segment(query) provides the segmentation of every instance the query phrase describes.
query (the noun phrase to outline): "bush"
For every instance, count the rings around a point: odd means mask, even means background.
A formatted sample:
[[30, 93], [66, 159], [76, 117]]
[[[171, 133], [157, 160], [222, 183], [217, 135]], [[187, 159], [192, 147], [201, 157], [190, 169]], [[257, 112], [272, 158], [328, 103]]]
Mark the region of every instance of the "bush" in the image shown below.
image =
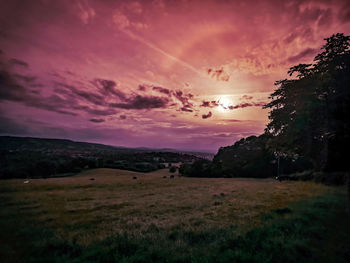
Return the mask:
[[169, 172], [174, 173], [176, 172], [177, 168], [178, 167], [172, 166], [170, 166], [169, 171]]
[[326, 173], [324, 172], [316, 172], [313, 174], [316, 182], [325, 183], [323, 184], [332, 185], [342, 185], [346, 183], [345, 173], [341, 172]]

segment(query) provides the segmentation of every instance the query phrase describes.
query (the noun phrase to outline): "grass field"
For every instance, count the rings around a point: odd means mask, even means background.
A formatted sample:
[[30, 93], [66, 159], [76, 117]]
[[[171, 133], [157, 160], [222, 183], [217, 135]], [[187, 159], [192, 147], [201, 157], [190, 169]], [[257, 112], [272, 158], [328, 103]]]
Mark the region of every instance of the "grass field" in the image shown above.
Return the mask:
[[31, 180], [25, 184], [23, 180], [8, 180], [0, 181], [0, 243], [0, 262], [299, 262], [350, 262], [350, 219], [344, 209], [346, 200], [345, 189], [326, 186], [309, 182], [280, 182], [270, 179], [209, 179], [177, 177], [170, 179], [168, 170], [161, 170], [146, 174], [110, 169], [97, 169], [83, 172], [73, 177]]

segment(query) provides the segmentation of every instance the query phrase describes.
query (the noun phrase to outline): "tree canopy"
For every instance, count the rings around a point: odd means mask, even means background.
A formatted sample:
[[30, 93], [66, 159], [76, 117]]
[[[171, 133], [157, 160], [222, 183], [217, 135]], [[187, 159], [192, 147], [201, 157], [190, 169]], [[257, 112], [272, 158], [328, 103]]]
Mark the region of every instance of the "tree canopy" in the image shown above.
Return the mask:
[[335, 171], [341, 171], [348, 170], [346, 161], [347, 151], [350, 145], [350, 63], [350, 36], [339, 33], [325, 39], [326, 43], [322, 48], [322, 52], [315, 57], [313, 64], [301, 64], [291, 67], [288, 73], [291, 78], [278, 81], [274, 84], [278, 87], [270, 96], [271, 102], [264, 107], [270, 109], [269, 122], [265, 131], [271, 138], [268, 143], [269, 147], [281, 152], [297, 154], [309, 157], [312, 161], [316, 170]]

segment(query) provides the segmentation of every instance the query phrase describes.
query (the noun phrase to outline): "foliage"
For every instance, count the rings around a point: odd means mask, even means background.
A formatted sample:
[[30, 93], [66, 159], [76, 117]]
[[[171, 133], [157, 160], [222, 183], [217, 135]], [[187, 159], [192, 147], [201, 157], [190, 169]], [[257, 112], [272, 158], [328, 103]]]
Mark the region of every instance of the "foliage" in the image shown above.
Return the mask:
[[252, 136], [245, 138], [243, 138], [235, 143], [233, 146], [224, 147], [219, 149], [218, 154], [214, 158], [213, 162], [216, 164], [220, 164], [222, 168], [222, 172], [226, 175], [230, 177], [268, 177], [274, 175], [277, 166], [273, 162], [274, 156], [266, 150], [266, 142], [268, 138], [265, 134], [258, 137], [256, 136]]
[[178, 167], [172, 166], [170, 166], [169, 171], [169, 172], [174, 173], [176, 172], [177, 168]]
[[[272, 136], [265, 134], [258, 136], [251, 136], [237, 141], [234, 145], [220, 148], [218, 152], [215, 156], [212, 162], [205, 160], [199, 160], [191, 164], [184, 164], [181, 166], [179, 171], [182, 175], [190, 177], [248, 177], [263, 178], [277, 176], [277, 162], [275, 154], [268, 148], [268, 142], [271, 137]], [[280, 173], [287, 174], [299, 172], [312, 168], [312, 164], [304, 158], [300, 156], [294, 156], [284, 155], [280, 157]]]
[[183, 176], [190, 177], [212, 178], [223, 177], [227, 177], [227, 176], [223, 174], [221, 166], [221, 164], [212, 162], [212, 161], [205, 159], [200, 159], [191, 164], [187, 163], [183, 163], [179, 168], [179, 174]]
[[50, 139], [28, 138], [0, 136], [0, 179], [17, 178], [44, 178], [60, 176], [69, 173], [78, 173], [84, 169], [101, 168], [103, 167], [143, 172], [149, 172], [165, 168], [164, 163], [174, 162], [189, 162], [200, 158], [192, 155], [173, 152], [160, 152], [123, 148], [103, 145], [69, 141], [70, 140]]
[[346, 157], [350, 144], [350, 90], [349, 86], [350, 80], [350, 37], [339, 33], [325, 39], [326, 43], [323, 47], [323, 51], [315, 57], [314, 64], [300, 64], [291, 68], [288, 72], [290, 76], [296, 75], [295, 78], [280, 80], [274, 84], [279, 87], [269, 96], [273, 100], [264, 107], [271, 109], [269, 117], [270, 121], [265, 131], [272, 136], [268, 146], [277, 151], [302, 155], [311, 159], [316, 170], [337, 171], [343, 171], [348, 169], [346, 161]]

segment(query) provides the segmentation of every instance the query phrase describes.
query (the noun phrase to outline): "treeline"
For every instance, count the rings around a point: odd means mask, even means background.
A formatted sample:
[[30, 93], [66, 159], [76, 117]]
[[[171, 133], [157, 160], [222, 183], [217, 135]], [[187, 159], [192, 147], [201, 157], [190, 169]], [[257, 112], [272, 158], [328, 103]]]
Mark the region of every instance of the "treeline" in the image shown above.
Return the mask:
[[270, 141], [271, 136], [264, 134], [259, 136], [251, 136], [237, 141], [234, 145], [220, 148], [213, 161], [205, 160], [201, 160], [197, 161], [192, 164], [185, 164], [181, 165], [179, 171], [182, 175], [190, 177], [248, 177], [261, 178], [274, 177], [280, 174], [290, 174], [312, 169], [313, 167], [312, 163], [307, 159], [301, 156], [292, 155], [278, 156], [270, 150], [267, 143]]
[[45, 178], [61, 176], [70, 176], [85, 169], [102, 168], [111, 168], [128, 170], [142, 172], [150, 172], [159, 169], [165, 168], [170, 163], [191, 162], [200, 159], [192, 155], [169, 152], [135, 152], [119, 153], [112, 151], [106, 151], [102, 154], [101, 152], [86, 152], [80, 153], [75, 150], [73, 155], [71, 151], [57, 153], [57, 151], [48, 153], [47, 150], [41, 151], [37, 148], [32, 150], [0, 150], [0, 179], [19, 178]]
[[339, 175], [349, 171], [348, 160], [348, 152], [350, 145], [350, 37], [339, 33], [325, 39], [326, 43], [322, 48], [322, 52], [315, 57], [313, 64], [300, 64], [289, 69], [288, 73], [291, 78], [278, 81], [274, 84], [278, 87], [270, 96], [271, 101], [264, 108], [270, 109], [269, 116], [270, 121], [262, 135], [242, 139], [231, 146], [221, 148], [214, 158], [212, 162], [200, 160], [191, 165], [185, 164], [180, 167], [180, 173], [185, 176], [202, 177], [268, 177], [299, 173], [301, 178], [312, 178], [317, 177], [325, 179], [325, 175], [338, 177], [337, 181], [345, 181]]

